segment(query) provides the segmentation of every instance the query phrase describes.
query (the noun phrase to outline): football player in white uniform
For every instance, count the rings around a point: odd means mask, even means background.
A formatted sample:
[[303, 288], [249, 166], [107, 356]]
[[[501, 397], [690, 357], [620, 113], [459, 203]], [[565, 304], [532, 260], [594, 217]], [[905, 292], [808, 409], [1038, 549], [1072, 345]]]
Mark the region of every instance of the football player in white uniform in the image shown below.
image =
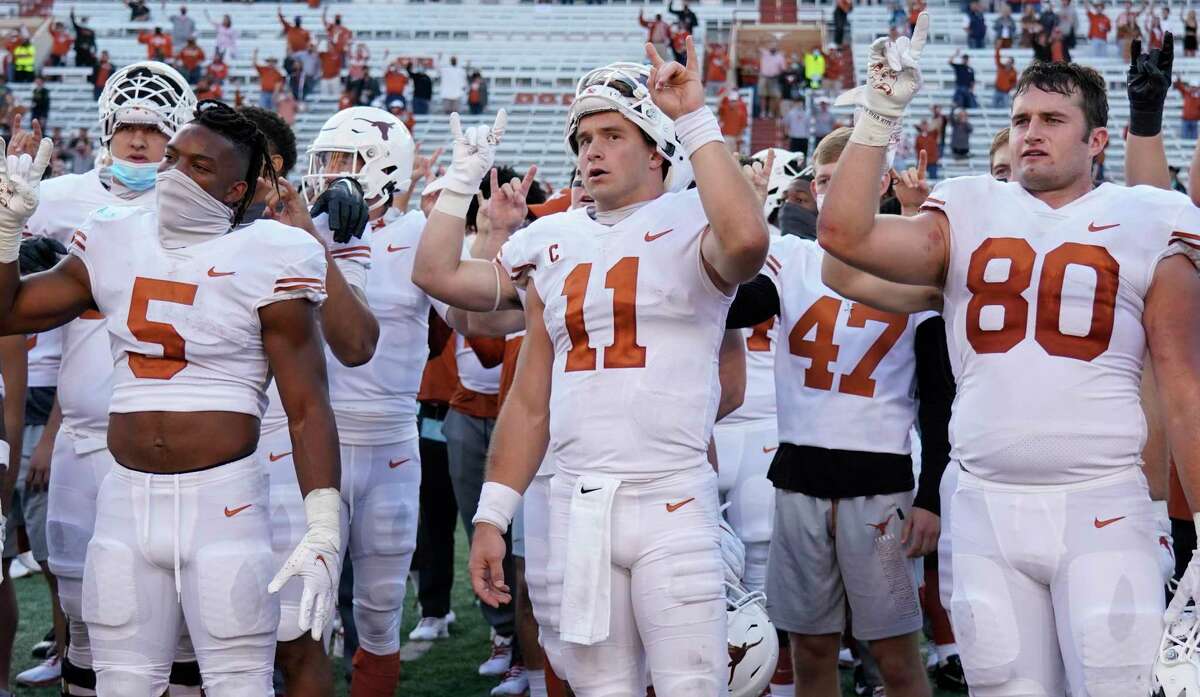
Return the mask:
[[[109, 402], [112, 390], [112, 355], [102, 315], [90, 310], [62, 327], [62, 356], [57, 397], [61, 418], [58, 428], [48, 427], [45, 436], [53, 445], [48, 517], [49, 567], [58, 579], [60, 601], [67, 619], [70, 643], [62, 662], [64, 689], [68, 694], [96, 689], [88, 636], [82, 617], [82, 581], [87, 547], [95, 525], [97, 493], [101, 482], [113, 464], [106, 442]], [[111, 76], [99, 98], [101, 143], [108, 153], [102, 166], [82, 174], [57, 176], [40, 185], [39, 206], [27, 223], [27, 233], [47, 236], [67, 245], [91, 212], [106, 206], [153, 206], [155, 176], [170, 137], [191, 118], [197, 102], [186, 80], [171, 66], [152, 60], [129, 65]], [[198, 680], [184, 680], [196, 671], [189, 641], [183, 640], [177, 658], [172, 684], [198, 684]]]
[[[193, 642], [206, 693], [214, 696], [269, 693], [279, 605], [272, 593], [295, 574], [306, 580], [303, 625], [319, 637], [333, 608], [340, 561], [339, 457], [314, 309], [324, 297], [325, 251], [314, 239], [279, 223], [261, 221], [252, 228], [234, 230], [250, 202], [268, 151], [262, 135], [254, 125], [220, 102], [205, 101], [169, 142], [157, 176], [155, 207], [107, 207], [95, 212], [73, 236], [70, 257], [50, 271], [20, 280], [13, 263], [22, 226], [37, 206], [37, 182], [49, 159], [52, 144], [45, 138], [35, 157], [10, 158], [0, 178], [0, 328], [6, 333], [40, 331], [67, 323], [89, 309], [104, 314], [115, 361], [107, 440], [116, 463], [99, 488], [95, 531], [86, 554], [82, 613], [89, 630], [98, 693], [156, 697], [166, 688], [177, 637], [185, 625]], [[264, 470], [254, 457], [267, 380], [273, 373], [293, 427], [298, 472], [308, 520], [308, 532], [274, 579]]]
[[[694, 48], [689, 37], [687, 66], [665, 62], [648, 46], [654, 69], [617, 63], [584, 76], [565, 132], [596, 205], [541, 219], [514, 235], [501, 250], [500, 266], [462, 262], [453, 273], [459, 305], [476, 311], [519, 307], [517, 284], [524, 285], [527, 335], [521, 349], [516, 378], [497, 427], [487, 483], [480, 500], [470, 567], [475, 592], [491, 606], [511, 601], [500, 564], [505, 552], [502, 537], [551, 440], [558, 471], [551, 480], [549, 586], [551, 615], [542, 641], [552, 662], [578, 695], [641, 694], [647, 666], [658, 695], [713, 694], [726, 689], [729, 673], [715, 475], [705, 457], [719, 396], [716, 353], [724, 333], [723, 320], [735, 284], [756, 274], [765, 257], [767, 234], [760, 203], [725, 147], [711, 111], [705, 107]], [[446, 235], [489, 167], [496, 137], [483, 128], [463, 134], [426, 234]], [[478, 289], [492, 286], [494, 301], [478, 304]], [[683, 190], [694, 167], [699, 191]]]
[[[1165, 430], [1190, 499], [1200, 501], [1200, 426], [1192, 416], [1200, 407], [1200, 336], [1194, 320], [1200, 312], [1200, 212], [1181, 194], [1145, 187], [1094, 186], [1090, 174], [1092, 160], [1106, 145], [1107, 99], [1104, 79], [1092, 69], [1065, 63], [1035, 63], [1024, 71], [1015, 92], [1010, 135], [1014, 181], [1002, 183], [989, 176], [956, 178], [938, 184], [918, 217], [877, 216], [869, 201], [893, 130], [921, 83], [918, 63], [929, 23], [923, 14], [912, 39], [878, 40], [871, 50], [867, 84], [843, 97], [863, 108], [848, 147], [830, 183], [819, 220], [819, 242], [833, 257], [888, 281], [940, 288], [958, 389], [951, 425], [952, 457], [961, 468], [952, 506], [953, 616], [967, 680], [976, 696], [1070, 693], [1078, 697], [1146, 694], [1163, 620], [1162, 580], [1156, 559], [1157, 531], [1140, 461], [1146, 428], [1138, 391], [1147, 348], [1168, 413]], [[1174, 602], [1185, 603], [1196, 595], [1200, 569], [1190, 566]]]

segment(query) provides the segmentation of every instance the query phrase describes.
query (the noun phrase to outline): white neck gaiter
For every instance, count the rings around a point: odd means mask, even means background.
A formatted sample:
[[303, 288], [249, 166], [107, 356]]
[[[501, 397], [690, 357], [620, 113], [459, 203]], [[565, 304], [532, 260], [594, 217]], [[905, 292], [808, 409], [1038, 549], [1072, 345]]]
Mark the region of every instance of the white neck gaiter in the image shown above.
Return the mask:
[[607, 211], [597, 211], [593, 205], [589, 210], [590, 216], [599, 223], [606, 226], [612, 226], [618, 224], [649, 203], [651, 201], [642, 201], [620, 208]]
[[175, 169], [158, 172], [156, 179], [156, 205], [158, 216], [160, 242], [164, 248], [173, 249], [186, 247], [213, 239], [230, 231], [233, 215], [232, 209], [207, 193], [191, 178]]

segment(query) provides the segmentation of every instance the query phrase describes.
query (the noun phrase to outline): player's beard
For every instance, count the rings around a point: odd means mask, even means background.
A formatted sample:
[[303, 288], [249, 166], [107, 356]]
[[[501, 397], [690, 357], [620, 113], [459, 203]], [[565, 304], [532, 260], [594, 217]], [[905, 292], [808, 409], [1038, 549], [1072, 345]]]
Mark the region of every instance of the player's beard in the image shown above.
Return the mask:
[[233, 213], [230, 208], [207, 193], [191, 178], [175, 169], [170, 169], [157, 174], [156, 187], [156, 205], [158, 216], [160, 242], [164, 248], [172, 249], [186, 247], [209, 240], [230, 231]]

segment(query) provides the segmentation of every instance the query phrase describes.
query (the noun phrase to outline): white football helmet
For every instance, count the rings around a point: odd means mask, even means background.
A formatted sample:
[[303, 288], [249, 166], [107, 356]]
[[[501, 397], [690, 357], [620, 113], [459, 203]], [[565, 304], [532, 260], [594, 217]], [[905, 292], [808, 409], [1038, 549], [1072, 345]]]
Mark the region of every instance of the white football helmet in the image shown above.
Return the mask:
[[766, 612], [766, 597], [761, 591], [749, 592], [741, 585], [726, 582], [729, 670], [728, 685], [731, 697], [759, 697], [767, 687], [776, 667], [779, 655], [779, 646], [777, 633]]
[[657, 149], [670, 165], [665, 181], [667, 190], [675, 192], [685, 190], [694, 178], [689, 158], [677, 139], [673, 121], [653, 104], [646, 84], [649, 78], [648, 66], [626, 62], [618, 62], [591, 71], [582, 77], [577, 84], [575, 97], [569, 111], [564, 136], [570, 154], [578, 156], [578, 149], [575, 136], [580, 120], [587, 115], [608, 111], [617, 111], [633, 123], [654, 141]]
[[771, 150], [775, 150], [775, 159], [769, 176], [767, 200], [764, 204], [764, 216], [768, 217], [784, 203], [787, 191], [791, 184], [800, 174], [804, 167], [805, 157], [804, 153], [793, 153], [781, 148], [768, 148], [754, 154], [751, 159], [765, 165], [768, 154]]
[[1200, 623], [1194, 607], [1187, 607], [1177, 621], [1165, 628], [1153, 668], [1152, 684], [1153, 694], [1174, 697], [1200, 695]]
[[185, 78], [170, 65], [157, 61], [141, 61], [120, 69], [109, 78], [99, 98], [99, 116], [102, 142], [106, 147], [120, 124], [143, 124], [156, 125], [169, 139], [184, 125], [192, 120], [197, 103], [195, 95]]
[[[391, 113], [378, 108], [361, 106], [341, 110], [327, 120], [307, 151], [309, 161], [307, 173], [303, 176], [304, 194], [309, 205], [313, 204], [332, 180], [348, 177], [353, 178], [362, 188], [365, 202], [371, 210], [390, 205], [393, 192], [406, 190], [410, 183], [415, 154], [414, 141], [406, 126]], [[338, 153], [351, 156], [350, 168], [329, 168]]]

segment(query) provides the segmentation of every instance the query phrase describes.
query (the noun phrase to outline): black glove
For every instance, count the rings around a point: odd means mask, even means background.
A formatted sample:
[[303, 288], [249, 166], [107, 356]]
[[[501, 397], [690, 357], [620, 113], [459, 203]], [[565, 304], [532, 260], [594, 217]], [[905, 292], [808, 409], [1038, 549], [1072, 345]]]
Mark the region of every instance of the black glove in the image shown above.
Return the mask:
[[321, 213], [327, 213], [329, 226], [335, 243], [344, 244], [355, 238], [361, 237], [368, 221], [369, 210], [364, 200], [361, 186], [353, 178], [343, 177], [333, 181], [320, 196], [309, 212], [314, 219]]
[[1171, 86], [1173, 58], [1173, 35], [1168, 31], [1164, 38], [1163, 49], [1151, 49], [1147, 54], [1142, 54], [1140, 39], [1134, 39], [1131, 45], [1131, 63], [1128, 71], [1127, 92], [1130, 105], [1130, 134], [1143, 137], [1152, 137], [1160, 134], [1165, 100]]
[[56, 265], [61, 255], [65, 255], [68, 250], [58, 241], [48, 237], [38, 236], [23, 239], [20, 246], [18, 261], [20, 274], [26, 275], [48, 270]]

